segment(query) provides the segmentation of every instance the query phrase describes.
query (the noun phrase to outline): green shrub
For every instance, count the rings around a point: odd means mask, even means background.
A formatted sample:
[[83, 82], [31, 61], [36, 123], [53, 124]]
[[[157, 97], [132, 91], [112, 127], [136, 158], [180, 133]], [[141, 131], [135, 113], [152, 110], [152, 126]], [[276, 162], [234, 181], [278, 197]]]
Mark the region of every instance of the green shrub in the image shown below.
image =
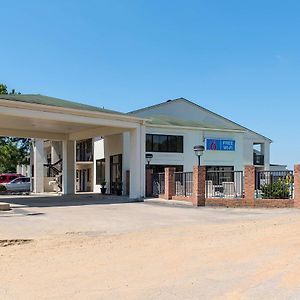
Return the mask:
[[3, 192], [7, 190], [5, 186], [0, 184], [0, 192]]
[[289, 181], [285, 179], [279, 179], [279, 180], [275, 182], [270, 184], [266, 184], [262, 186], [261, 191], [262, 189], [262, 194], [264, 199], [285, 199], [289, 198], [290, 194], [290, 187], [292, 183]]

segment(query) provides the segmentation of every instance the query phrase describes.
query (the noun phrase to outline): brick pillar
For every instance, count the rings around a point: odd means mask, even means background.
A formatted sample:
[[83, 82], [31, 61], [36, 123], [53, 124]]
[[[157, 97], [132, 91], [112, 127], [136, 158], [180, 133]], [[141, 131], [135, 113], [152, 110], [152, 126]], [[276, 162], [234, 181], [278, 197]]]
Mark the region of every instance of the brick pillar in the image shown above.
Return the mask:
[[172, 199], [172, 195], [173, 197], [175, 194], [175, 168], [165, 168], [165, 193], [164, 198], [168, 200]]
[[204, 166], [194, 166], [193, 169], [193, 193], [192, 202], [194, 206], [205, 206], [205, 189], [206, 171], [206, 167]]
[[146, 171], [146, 196], [148, 197], [153, 195], [153, 169], [147, 168]]
[[294, 166], [294, 207], [299, 208], [300, 208], [300, 165], [298, 164]]
[[246, 165], [244, 169], [244, 185], [245, 201], [248, 205], [253, 206], [254, 206], [255, 185], [255, 167], [252, 165]]

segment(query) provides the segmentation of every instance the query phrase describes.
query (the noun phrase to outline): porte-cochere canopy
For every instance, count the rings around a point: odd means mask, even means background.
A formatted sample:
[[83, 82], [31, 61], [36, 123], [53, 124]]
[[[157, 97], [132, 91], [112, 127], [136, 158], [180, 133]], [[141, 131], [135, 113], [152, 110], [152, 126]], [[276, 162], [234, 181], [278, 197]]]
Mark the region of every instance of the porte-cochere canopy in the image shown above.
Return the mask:
[[139, 118], [118, 112], [74, 102], [41, 95], [0, 95], [0, 136], [10, 136], [36, 138], [63, 141], [63, 192], [66, 194], [75, 192], [75, 155], [74, 146], [76, 140], [86, 139], [101, 136], [107, 136], [126, 132], [130, 132], [130, 198], [138, 198], [144, 196], [144, 171], [145, 161], [144, 157], [145, 137], [145, 119]]

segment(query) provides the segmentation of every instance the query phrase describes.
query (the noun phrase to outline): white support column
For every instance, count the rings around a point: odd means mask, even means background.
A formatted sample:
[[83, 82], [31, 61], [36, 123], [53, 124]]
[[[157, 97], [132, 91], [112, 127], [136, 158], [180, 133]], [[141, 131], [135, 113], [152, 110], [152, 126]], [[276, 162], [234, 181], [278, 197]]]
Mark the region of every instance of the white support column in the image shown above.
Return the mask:
[[270, 143], [268, 142], [264, 142], [266, 143], [261, 144], [261, 151], [264, 156], [264, 167], [265, 171], [271, 170], [270, 169]]
[[141, 138], [140, 147], [141, 165], [140, 163], [141, 173], [141, 196], [144, 197], [146, 196], [146, 188], [145, 184], [146, 178], [146, 160], [145, 156], [146, 152], [146, 130], [144, 125], [141, 125], [140, 130], [140, 136]]
[[141, 131], [140, 127], [130, 131], [130, 193], [129, 198], [134, 199], [139, 198], [143, 196], [142, 187], [142, 176], [144, 179], [144, 175], [142, 175], [141, 170]]
[[44, 140], [40, 139], [35, 139], [33, 149], [33, 159], [34, 169], [33, 188], [33, 192], [36, 193], [43, 193], [44, 191]]
[[64, 140], [63, 143], [63, 150], [62, 148], [63, 156], [63, 176], [62, 180], [63, 184], [63, 194], [75, 194], [75, 145], [75, 141]]
[[52, 141], [51, 144], [51, 163], [53, 164], [60, 160], [61, 154], [61, 142], [57, 141]]

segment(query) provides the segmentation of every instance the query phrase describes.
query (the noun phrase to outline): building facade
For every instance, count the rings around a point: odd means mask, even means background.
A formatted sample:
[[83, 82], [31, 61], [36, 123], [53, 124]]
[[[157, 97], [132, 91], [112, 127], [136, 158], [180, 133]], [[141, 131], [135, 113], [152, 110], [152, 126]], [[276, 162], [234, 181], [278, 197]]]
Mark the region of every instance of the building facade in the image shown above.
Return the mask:
[[[206, 166], [208, 170], [229, 170], [242, 171], [245, 165], [254, 165], [257, 170], [268, 170], [273, 167], [270, 164], [270, 145], [272, 141], [268, 138], [206, 109], [184, 98], [179, 98], [141, 109], [125, 114], [130, 118], [139, 120], [139, 127], [133, 139], [131, 131], [121, 130], [106, 131], [106, 135], [99, 135], [87, 133], [91, 137], [83, 139], [77, 138], [75, 142], [75, 182], [76, 192], [100, 192], [101, 187], [105, 186], [108, 193], [117, 193], [130, 194], [130, 178], [136, 178], [138, 174], [131, 174], [132, 164], [142, 165], [138, 168], [145, 171], [145, 153], [153, 154], [150, 165], [154, 173], [163, 172], [165, 167], [175, 167], [177, 171], [190, 172], [198, 162], [193, 150], [194, 145], [203, 145], [205, 150], [200, 163]], [[61, 182], [63, 159], [63, 146], [61, 142], [36, 140], [33, 153], [41, 153], [36, 149], [42, 147], [40, 143], [43, 143], [44, 187], [44, 191], [59, 191], [63, 188]], [[145, 196], [145, 172], [141, 171], [139, 177], [141, 196]], [[41, 165], [39, 157], [35, 163]]]
[[[254, 165], [257, 170], [270, 170], [270, 145], [272, 141], [268, 138], [263, 136], [199, 106], [185, 99], [179, 98], [141, 109], [128, 114], [145, 119], [145, 151], [142, 156], [150, 152], [153, 156], [150, 166], [154, 173], [163, 172], [165, 167], [173, 166], [178, 171], [192, 171], [193, 167], [198, 162], [193, 150], [194, 145], [205, 145], [205, 151], [200, 163], [206, 165], [207, 169], [220, 170], [243, 170], [245, 165]], [[130, 159], [130, 143], [128, 133], [124, 133], [103, 138], [94, 138], [94, 186], [93, 191], [100, 192], [101, 182], [105, 181], [109, 190], [113, 192], [113, 186], [118, 181], [122, 181], [126, 187], [126, 175]]]

